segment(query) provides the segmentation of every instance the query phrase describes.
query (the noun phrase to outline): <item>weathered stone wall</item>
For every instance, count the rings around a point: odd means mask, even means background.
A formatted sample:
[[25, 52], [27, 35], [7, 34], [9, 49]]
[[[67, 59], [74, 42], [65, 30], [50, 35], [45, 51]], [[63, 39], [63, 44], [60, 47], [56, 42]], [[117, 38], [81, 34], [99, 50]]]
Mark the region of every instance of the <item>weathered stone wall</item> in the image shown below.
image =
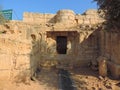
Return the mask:
[[5, 34], [1, 35], [0, 36], [0, 70], [1, 74], [0, 75], [0, 79], [4, 80], [8, 80], [13, 79], [18, 76], [20, 76], [18, 75], [22, 72], [27, 72], [28, 70], [29, 74], [30, 77], [30, 58], [31, 48], [32, 50], [31, 46], [31, 43], [29, 41], [25, 40], [23, 40], [19, 41], [15, 39], [15, 38], [19, 37], [17, 36], [15, 37], [14, 35], [14, 38], [14, 39], [9, 38], [11, 37], [7, 38], [8, 36], [8, 34], [3, 35]]
[[23, 21], [29, 23], [34, 23], [32, 22], [37, 23], [44, 24], [48, 22], [49, 24], [49, 22], [53, 22], [54, 20], [53, 21], [50, 19], [53, 19], [55, 15], [56, 14], [45, 14], [35, 13], [31, 13], [25, 12], [23, 16]]
[[87, 25], [100, 23], [104, 21], [104, 19], [102, 19], [96, 10], [88, 10], [82, 15], [78, 14], [77, 16], [76, 14], [75, 20], [77, 20], [77, 23], [80, 24], [85, 24], [83, 25], [87, 24]]
[[120, 33], [115, 31], [115, 30], [111, 31], [102, 31], [101, 34], [101, 38], [100, 43], [101, 49], [100, 53], [101, 51], [101, 56], [103, 56], [107, 58], [108, 64], [108, 69], [109, 69], [111, 73], [114, 78], [119, 78], [120, 76], [120, 72], [119, 74], [120, 70], [120, 54], [119, 56], [120, 52], [120, 40], [119, 42], [120, 38], [120, 36], [119, 38]]
[[[42, 66], [43, 67], [53, 67], [51, 66], [65, 68], [67, 67], [70, 68], [76, 67], [87, 66], [90, 62], [95, 61], [99, 54], [100, 47], [99, 46], [99, 36], [97, 28], [96, 28], [99, 23], [103, 21], [103, 20], [98, 14], [95, 10], [91, 10], [87, 11], [84, 15], [76, 15], [73, 11], [69, 10], [61, 10], [56, 14], [40, 14], [28, 13], [24, 13], [24, 16], [23, 21], [10, 21], [10, 23], [6, 23], [5, 25], [0, 26], [0, 60], [1, 72], [5, 72], [0, 77], [8, 77], [10, 80], [10, 77], [17, 77], [18, 74], [23, 72], [23, 73], [27, 71], [30, 72], [30, 76], [33, 76], [38, 68]], [[67, 53], [65, 54], [58, 54], [56, 48], [57, 44], [56, 41], [56, 37], [58, 36], [66, 36], [67, 38]], [[9, 67], [7, 67], [8, 65], [9, 63]], [[8, 73], [10, 74], [5, 74]]]
[[[74, 67], [87, 66], [91, 61], [95, 61], [96, 59], [99, 55], [98, 56], [99, 52], [98, 54], [99, 49], [98, 44], [99, 41], [97, 33], [95, 30], [87, 31], [78, 30], [74, 31], [49, 31], [41, 33], [41, 37], [42, 36], [39, 42], [35, 42], [38, 44], [39, 44], [40, 52], [40, 58], [39, 63], [43, 66], [60, 66], [57, 64], [59, 64], [64, 67], [64, 66], [69, 67]], [[59, 36], [67, 36], [67, 53], [65, 54], [58, 54], [56, 48], [57, 44], [56, 43], [56, 37]]]
[[86, 25], [85, 24], [89, 25], [90, 24], [95, 24], [100, 23], [104, 21], [105, 20], [101, 18], [97, 11], [98, 10], [90, 10], [86, 11], [83, 15], [77, 14], [76, 14], [71, 10], [61, 10], [56, 13], [58, 14], [43, 14], [33, 13], [25, 12], [23, 17], [23, 21], [28, 23], [32, 23], [31, 22], [43, 24], [48, 23], [61, 23], [65, 24], [65, 23], [69, 24], [70, 27], [70, 25], [74, 26], [82, 24]]

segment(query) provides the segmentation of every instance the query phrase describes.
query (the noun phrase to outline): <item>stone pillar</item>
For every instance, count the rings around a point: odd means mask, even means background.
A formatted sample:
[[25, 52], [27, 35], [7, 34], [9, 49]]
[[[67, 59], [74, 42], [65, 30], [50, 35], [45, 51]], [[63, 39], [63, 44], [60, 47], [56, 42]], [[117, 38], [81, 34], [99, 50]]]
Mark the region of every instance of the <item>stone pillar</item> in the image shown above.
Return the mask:
[[105, 58], [103, 57], [102, 57], [98, 59], [99, 71], [99, 75], [105, 77], [107, 76], [107, 62]]

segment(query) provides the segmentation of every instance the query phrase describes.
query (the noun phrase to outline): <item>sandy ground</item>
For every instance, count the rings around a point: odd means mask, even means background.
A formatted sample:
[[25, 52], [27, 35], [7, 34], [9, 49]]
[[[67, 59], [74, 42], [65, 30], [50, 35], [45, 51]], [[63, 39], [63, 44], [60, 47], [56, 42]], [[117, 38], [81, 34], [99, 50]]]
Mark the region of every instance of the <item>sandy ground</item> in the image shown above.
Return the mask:
[[[77, 89], [78, 90], [120, 90], [120, 81], [118, 80], [114, 80], [107, 77], [105, 78], [100, 77], [96, 71], [92, 71], [91, 69], [85, 68], [78, 68], [80, 69], [76, 68], [78, 69], [70, 70], [71, 76], [72, 77], [74, 82]], [[30, 81], [30, 83], [29, 84], [21, 83], [16, 83], [10, 82], [10, 81], [6, 83], [5, 81], [0, 81], [0, 90], [58, 90], [58, 76], [55, 70], [45, 69], [44, 69], [38, 74], [37, 79], [37, 81]]]
[[58, 78], [56, 73], [52, 70], [52, 71], [48, 69], [49, 70], [45, 69], [41, 71], [37, 77], [37, 80], [35, 81], [31, 81], [27, 84], [20, 82], [22, 83], [17, 83], [8, 81], [7, 83], [4, 81], [0, 81], [0, 90], [58, 90], [58, 85], [57, 81], [58, 83]]
[[[10, 82], [6, 82], [8, 83], [1, 82], [0, 85], [0, 90], [49, 90], [45, 88], [47, 87], [44, 85], [38, 84], [40, 83], [30, 82], [30, 85], [26, 85], [23, 83], [17, 84]], [[1, 85], [1, 83], [2, 83], [2, 84]]]

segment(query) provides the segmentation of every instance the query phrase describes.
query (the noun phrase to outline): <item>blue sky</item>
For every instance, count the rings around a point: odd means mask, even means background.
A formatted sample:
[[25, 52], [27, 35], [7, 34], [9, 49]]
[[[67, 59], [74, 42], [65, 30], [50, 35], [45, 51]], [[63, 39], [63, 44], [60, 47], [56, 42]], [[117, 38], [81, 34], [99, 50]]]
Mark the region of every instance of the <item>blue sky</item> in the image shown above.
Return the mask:
[[4, 10], [9, 9], [13, 9], [13, 19], [17, 19], [22, 20], [23, 13], [26, 12], [32, 12], [47, 13], [55, 13], [59, 10], [64, 9], [70, 9], [74, 11], [74, 12], [78, 14], [78, 13], [80, 14], [87, 10], [88, 9], [97, 9], [97, 6], [95, 2], [92, 1], [94, 0], [0, 0], [0, 8], [2, 8]]

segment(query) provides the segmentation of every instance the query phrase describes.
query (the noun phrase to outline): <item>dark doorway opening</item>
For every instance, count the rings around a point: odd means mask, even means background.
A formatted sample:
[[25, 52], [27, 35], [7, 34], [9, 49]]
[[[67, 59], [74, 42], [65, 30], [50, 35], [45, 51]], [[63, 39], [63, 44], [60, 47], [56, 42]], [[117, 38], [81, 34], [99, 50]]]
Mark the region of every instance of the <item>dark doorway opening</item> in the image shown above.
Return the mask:
[[57, 36], [57, 41], [56, 39], [57, 45], [57, 53], [60, 54], [66, 54], [67, 50], [67, 37], [65, 36]]

